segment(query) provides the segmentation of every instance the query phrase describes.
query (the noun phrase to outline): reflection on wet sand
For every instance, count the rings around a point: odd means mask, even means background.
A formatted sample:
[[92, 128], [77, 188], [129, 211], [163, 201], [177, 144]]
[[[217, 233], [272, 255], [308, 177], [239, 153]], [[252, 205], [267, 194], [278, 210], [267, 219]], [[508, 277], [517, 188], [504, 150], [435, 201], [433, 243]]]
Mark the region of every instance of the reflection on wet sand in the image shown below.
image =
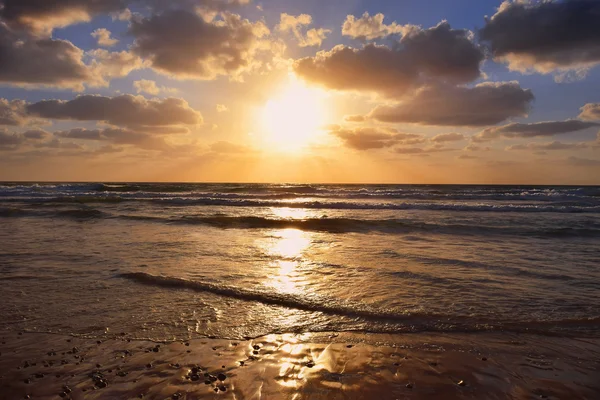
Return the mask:
[[599, 340], [552, 338], [527, 335], [492, 334], [466, 335], [369, 335], [370, 345], [363, 343], [366, 336], [358, 334], [294, 334], [272, 335], [240, 342], [220, 339], [201, 339], [188, 342], [158, 343], [127, 340], [127, 333], [103, 342], [56, 335], [26, 333], [5, 335], [0, 345], [0, 371], [0, 392], [6, 399], [67, 397], [75, 399], [115, 399], [128, 398], [163, 399], [196, 399], [220, 397], [234, 399], [348, 399], [513, 398], [518, 399], [541, 398], [593, 398], [600, 390]]

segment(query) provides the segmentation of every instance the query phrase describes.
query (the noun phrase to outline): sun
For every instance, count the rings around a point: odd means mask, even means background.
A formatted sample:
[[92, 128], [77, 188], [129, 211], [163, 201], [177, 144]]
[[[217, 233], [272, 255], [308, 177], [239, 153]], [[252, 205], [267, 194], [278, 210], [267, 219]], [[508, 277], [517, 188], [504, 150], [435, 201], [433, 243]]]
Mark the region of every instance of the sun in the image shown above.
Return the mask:
[[274, 97], [267, 101], [262, 110], [262, 122], [264, 133], [265, 146], [278, 151], [299, 152], [318, 139], [322, 135], [326, 117], [325, 99], [326, 95], [323, 90], [309, 87], [293, 75], [290, 75], [288, 81], [282, 90]]

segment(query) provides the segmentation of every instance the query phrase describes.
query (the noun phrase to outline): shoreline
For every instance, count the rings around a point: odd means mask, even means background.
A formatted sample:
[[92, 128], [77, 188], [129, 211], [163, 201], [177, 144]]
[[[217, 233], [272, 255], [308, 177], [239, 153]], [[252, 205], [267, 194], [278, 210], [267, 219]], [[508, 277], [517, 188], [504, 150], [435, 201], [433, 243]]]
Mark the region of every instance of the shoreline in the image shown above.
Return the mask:
[[241, 341], [197, 338], [189, 341], [157, 342], [129, 339], [126, 334], [114, 339], [99, 340], [44, 333], [0, 332], [0, 397], [8, 399], [55, 399], [60, 397], [75, 399], [192, 399], [215, 398], [256, 399], [328, 399], [467, 398], [562, 399], [597, 398], [600, 394], [600, 338], [565, 338], [529, 334], [493, 333], [459, 334], [453, 333], [391, 334], [329, 333], [277, 334]]

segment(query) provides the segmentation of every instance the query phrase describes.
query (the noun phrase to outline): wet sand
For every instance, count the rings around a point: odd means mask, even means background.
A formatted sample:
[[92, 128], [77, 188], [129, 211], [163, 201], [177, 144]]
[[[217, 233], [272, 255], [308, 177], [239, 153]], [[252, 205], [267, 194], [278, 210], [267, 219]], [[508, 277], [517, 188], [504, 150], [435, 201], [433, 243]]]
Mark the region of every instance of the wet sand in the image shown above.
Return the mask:
[[575, 339], [505, 334], [416, 334], [398, 335], [328, 334], [274, 335], [243, 341], [216, 339], [200, 339], [184, 342], [159, 343], [127, 339], [127, 334], [100, 341], [89, 339], [39, 333], [0, 333], [0, 399], [135, 399], [197, 399], [212, 398], [235, 399], [482, 399], [585, 399], [600, 399], [600, 339]]

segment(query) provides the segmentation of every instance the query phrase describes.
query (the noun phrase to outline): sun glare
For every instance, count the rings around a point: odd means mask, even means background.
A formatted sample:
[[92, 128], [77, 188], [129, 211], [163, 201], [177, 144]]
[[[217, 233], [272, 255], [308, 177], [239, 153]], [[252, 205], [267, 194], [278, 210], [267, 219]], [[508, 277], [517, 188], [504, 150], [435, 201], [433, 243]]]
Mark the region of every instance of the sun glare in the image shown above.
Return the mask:
[[266, 103], [262, 111], [262, 122], [265, 133], [264, 137], [266, 146], [274, 150], [296, 152], [301, 151], [317, 139], [322, 134], [322, 130], [325, 123], [326, 116], [324, 100], [325, 94], [322, 90], [309, 87], [292, 75], [284, 89]]

